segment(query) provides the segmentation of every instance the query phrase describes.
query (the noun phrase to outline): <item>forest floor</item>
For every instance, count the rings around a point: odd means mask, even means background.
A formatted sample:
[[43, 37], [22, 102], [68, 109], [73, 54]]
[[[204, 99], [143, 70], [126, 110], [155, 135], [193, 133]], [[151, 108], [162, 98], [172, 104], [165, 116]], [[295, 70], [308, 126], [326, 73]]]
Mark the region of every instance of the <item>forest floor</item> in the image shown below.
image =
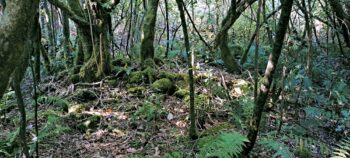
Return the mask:
[[[198, 142], [187, 139], [187, 132], [189, 125], [189, 106], [187, 92], [182, 91], [179, 85], [185, 82], [171, 80], [176, 87], [173, 92], [156, 91], [144, 75], [139, 82], [132, 83], [129, 78], [133, 72], [137, 74], [137, 69], [130, 69], [125, 71], [117, 71], [113, 76], [109, 76], [99, 82], [69, 84], [68, 72], [63, 72], [57, 75], [44, 77], [39, 85], [41, 96], [47, 96], [39, 98], [39, 124], [41, 137], [37, 138], [40, 142], [39, 147], [40, 157], [124, 157], [134, 155], [134, 157], [158, 157], [163, 156], [167, 153], [180, 153], [187, 157], [192, 157], [200, 150], [195, 146]], [[198, 133], [200, 137], [220, 131], [235, 131], [243, 133], [242, 126], [238, 127], [231, 125], [235, 114], [231, 111], [239, 106], [239, 102], [248, 97], [247, 93], [252, 91], [252, 78], [248, 71], [241, 75], [232, 75], [217, 67], [209, 66], [205, 64], [197, 64], [196, 79], [196, 105]], [[32, 148], [35, 137], [33, 116], [34, 112], [30, 95], [33, 80], [27, 75], [23, 85], [24, 92], [27, 104], [28, 132], [28, 141]], [[18, 111], [14, 108], [7, 111], [6, 116], [1, 119], [0, 126], [3, 130], [0, 134], [0, 139], [7, 139], [18, 127]], [[186, 76], [187, 71], [184, 65], [173, 64], [167, 64], [154, 71], [158, 74], [165, 72]], [[277, 123], [278, 115], [273, 112], [267, 115], [264, 131], [272, 131], [278, 128]], [[328, 145], [335, 141], [332, 137], [328, 137], [323, 130], [316, 129], [310, 133], [324, 138]], [[272, 157], [272, 152], [258, 148], [254, 149], [259, 153], [259, 157]], [[289, 119], [288, 115], [294, 115], [292, 110], [283, 118], [287, 124], [296, 121]], [[285, 139], [286, 144], [293, 148], [296, 144], [295, 140]], [[315, 147], [313, 152], [316, 156], [319, 148]], [[155, 80], [163, 77], [156, 77]]]

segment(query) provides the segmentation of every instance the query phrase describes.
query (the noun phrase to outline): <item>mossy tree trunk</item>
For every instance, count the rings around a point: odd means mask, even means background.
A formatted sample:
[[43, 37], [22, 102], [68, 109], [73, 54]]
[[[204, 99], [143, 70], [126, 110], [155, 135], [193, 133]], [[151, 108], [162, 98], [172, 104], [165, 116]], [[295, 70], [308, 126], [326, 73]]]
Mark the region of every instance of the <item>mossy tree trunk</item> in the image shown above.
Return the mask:
[[339, 23], [341, 26], [345, 43], [346, 43], [346, 46], [350, 48], [350, 34], [349, 36], [350, 28], [349, 30], [350, 22], [350, 17], [346, 17], [349, 16], [350, 16], [350, 15], [346, 14], [339, 0], [328, 0], [330, 5], [332, 9], [335, 13]]
[[246, 156], [253, 148], [258, 134], [261, 118], [265, 105], [273, 78], [278, 62], [283, 47], [283, 43], [288, 26], [292, 8], [293, 4], [293, 0], [286, 0], [282, 2], [282, 10], [276, 34], [276, 37], [272, 52], [271, 52], [264, 76], [255, 105], [253, 113], [253, 117], [250, 125], [248, 129], [248, 136], [247, 136], [249, 141], [246, 145], [242, 154]]
[[9, 80], [13, 73], [16, 68], [21, 67], [27, 67], [26, 61], [29, 57], [30, 53], [35, 52], [36, 46], [39, 42], [35, 36], [38, 36], [36, 29], [38, 25], [38, 18], [36, 15], [38, 11], [39, 5], [39, 0], [29, 0], [25, 1], [19, 0], [12, 0], [7, 2], [6, 8], [4, 10], [3, 15], [0, 15], [0, 80], [0, 98], [8, 87]]
[[195, 104], [195, 95], [193, 70], [192, 59], [190, 53], [190, 47], [188, 33], [187, 29], [187, 25], [184, 10], [184, 4], [182, 0], [176, 0], [180, 14], [181, 22], [185, 40], [185, 44], [187, 56], [187, 61], [189, 78], [190, 96], [190, 122], [189, 137], [193, 140], [197, 139], [198, 137], [196, 130], [196, 123]]
[[225, 17], [222, 22], [220, 30], [215, 39], [215, 48], [219, 47], [219, 48], [221, 52], [221, 57], [224, 62], [225, 66], [229, 72], [236, 73], [240, 73], [240, 67], [236, 60], [235, 61], [234, 56], [231, 52], [228, 46], [228, 31], [240, 16], [245, 9], [257, 0], [252, 0], [242, 1], [238, 4], [237, 5], [236, 0], [231, 0], [231, 5]]
[[157, 12], [159, 0], [148, 0], [146, 15], [143, 26], [142, 31], [141, 50], [140, 55], [141, 53], [141, 63], [143, 63], [146, 59], [150, 59], [153, 60], [154, 56], [154, 44], [153, 46], [155, 35], [155, 28], [157, 16]]
[[79, 36], [78, 41], [79, 48], [78, 49], [78, 59], [76, 60], [76, 64], [79, 65], [83, 62], [82, 59], [84, 59], [84, 63], [80, 70], [80, 76], [83, 80], [88, 81], [92, 81], [101, 78], [110, 72], [110, 68], [109, 39], [110, 39], [108, 31], [110, 30], [111, 24], [111, 18], [109, 14], [115, 7], [119, 2], [119, 0], [94, 0], [86, 2], [86, 9], [83, 8], [78, 0], [71, 0], [66, 3], [59, 0], [49, 0], [49, 2], [56, 6], [66, 13], [72, 21], [73, 21], [77, 24], [78, 36]]
[[72, 60], [72, 53], [71, 55], [72, 50], [70, 40], [70, 32], [69, 19], [68, 15], [64, 12], [62, 14], [63, 22], [62, 20], [63, 30], [63, 36], [64, 58], [66, 63], [66, 67], [68, 68], [72, 66], [73, 61]]

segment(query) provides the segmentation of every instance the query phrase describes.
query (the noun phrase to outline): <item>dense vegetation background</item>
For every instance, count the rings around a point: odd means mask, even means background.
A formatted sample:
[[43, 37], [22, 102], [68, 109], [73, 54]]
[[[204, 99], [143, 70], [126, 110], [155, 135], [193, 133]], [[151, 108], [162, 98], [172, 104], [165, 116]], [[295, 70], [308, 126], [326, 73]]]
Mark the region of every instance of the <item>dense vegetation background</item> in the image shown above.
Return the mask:
[[350, 157], [350, 112], [349, 108], [350, 90], [350, 0], [135, 0], [0, 0], [0, 157], [158, 157], [171, 158], [194, 157], [217, 157], [221, 158], [238, 157], [301, 157]]

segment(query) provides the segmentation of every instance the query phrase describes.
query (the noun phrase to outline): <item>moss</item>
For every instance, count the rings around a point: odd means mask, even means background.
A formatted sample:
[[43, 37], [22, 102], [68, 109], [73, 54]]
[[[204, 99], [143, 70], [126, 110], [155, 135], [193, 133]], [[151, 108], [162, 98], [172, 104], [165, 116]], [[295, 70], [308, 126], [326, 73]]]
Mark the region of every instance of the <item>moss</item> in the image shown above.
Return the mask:
[[74, 75], [70, 75], [69, 80], [72, 84], [76, 84], [76, 83], [80, 82], [80, 76], [77, 74], [72, 74]]
[[156, 72], [153, 68], [149, 67], [148, 67], [144, 70], [143, 71], [144, 77], [145, 75], [150, 83], [151, 83], [155, 80]]
[[129, 76], [129, 82], [132, 83], [139, 83], [143, 81], [143, 78], [144, 76], [142, 71], [135, 71], [137, 72], [132, 72]]
[[138, 87], [134, 87], [128, 88], [128, 92], [130, 93], [137, 94], [142, 94], [146, 89], [147, 88], [140, 86], [136, 86]]
[[95, 92], [85, 89], [79, 89], [74, 95], [74, 96], [77, 100], [85, 102], [97, 99], [97, 94]]
[[144, 60], [142, 64], [142, 67], [147, 68], [151, 67], [149, 68], [155, 68], [156, 67], [156, 63], [155, 63], [154, 59], [148, 58]]
[[163, 79], [160, 79], [154, 82], [151, 86], [153, 89], [160, 92], [172, 94], [174, 92], [175, 88], [174, 84], [173, 83], [170, 79], [166, 78], [161, 78]]
[[[198, 108], [200, 109], [204, 107], [207, 107], [209, 103], [209, 96], [208, 96], [204, 94], [198, 94], [200, 95], [195, 95], [195, 106], [198, 110]], [[190, 99], [189, 95], [188, 97], [187, 95], [184, 100], [188, 103], [189, 103]]]
[[114, 87], [118, 86], [118, 82], [119, 84], [118, 80], [114, 79], [110, 80], [107, 80], [106, 82], [109, 86]]
[[183, 98], [184, 98], [189, 95], [189, 90], [187, 89], [180, 89], [175, 92], [175, 96], [182, 99]]
[[123, 58], [119, 58], [115, 59], [110, 63], [114, 66], [119, 66], [123, 67], [129, 65], [129, 61], [127, 59]]
[[156, 71], [152, 68], [150, 67], [148, 67], [142, 71], [137, 71], [130, 73], [129, 78], [129, 82], [132, 83], [140, 83], [146, 79], [151, 83], [155, 80], [156, 75]]

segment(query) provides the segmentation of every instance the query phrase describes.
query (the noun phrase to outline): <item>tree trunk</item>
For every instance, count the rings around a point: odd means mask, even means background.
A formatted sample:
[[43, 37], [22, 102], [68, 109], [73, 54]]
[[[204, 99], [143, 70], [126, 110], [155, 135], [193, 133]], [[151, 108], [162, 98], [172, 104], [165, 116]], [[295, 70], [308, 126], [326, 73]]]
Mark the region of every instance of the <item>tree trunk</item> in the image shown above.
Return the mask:
[[7, 5], [4, 11], [3, 15], [0, 16], [0, 82], [0, 98], [7, 88], [9, 80], [13, 73], [15, 68], [20, 67], [27, 67], [26, 62], [31, 52], [33, 52], [36, 45], [39, 41], [35, 38], [36, 34], [36, 29], [39, 17], [35, 16], [37, 11], [39, 7], [39, 0], [29, 0], [25, 1], [19, 0], [10, 0], [12, 1], [7, 1]]
[[198, 137], [196, 130], [196, 124], [195, 126], [196, 121], [195, 106], [195, 95], [193, 71], [192, 58], [189, 52], [190, 52], [190, 47], [188, 34], [186, 20], [184, 10], [184, 5], [182, 0], [176, 0], [180, 14], [181, 22], [185, 40], [185, 44], [187, 56], [187, 61], [189, 78], [190, 96], [190, 122], [189, 137], [193, 140], [197, 139]]
[[251, 124], [248, 130], [248, 136], [247, 136], [249, 141], [246, 145], [242, 154], [246, 156], [253, 149], [257, 136], [259, 129], [262, 114], [268, 95], [269, 91], [278, 62], [282, 49], [285, 36], [288, 26], [291, 12], [293, 4], [293, 0], [287, 0], [282, 2], [282, 10], [280, 18], [278, 25], [276, 36], [276, 41], [273, 46], [273, 49], [269, 57], [269, 61], [266, 68], [265, 75], [263, 79], [257, 99], [255, 103], [254, 114], [252, 119]]
[[336, 14], [338, 21], [341, 26], [345, 43], [346, 43], [346, 46], [350, 48], [350, 36], [349, 34], [350, 30], [349, 28], [350, 24], [350, 20], [346, 18], [346, 14], [342, 6], [339, 1], [340, 0], [328, 0], [331, 7]]
[[68, 68], [72, 67], [72, 62], [73, 64], [72, 57], [71, 50], [72, 52], [70, 41], [70, 32], [69, 19], [67, 14], [63, 11], [62, 10], [63, 16], [63, 36], [64, 58], [66, 62], [66, 67]]
[[110, 45], [109, 39], [111, 23], [111, 18], [109, 14], [115, 7], [119, 2], [119, 0], [116, 0], [112, 2], [88, 1], [86, 10], [83, 10], [83, 8], [80, 4], [79, 0], [70, 0], [67, 4], [59, 0], [49, 0], [52, 4], [59, 8], [67, 14], [71, 20], [75, 22], [77, 25], [79, 40], [78, 58], [76, 60], [76, 64], [79, 66], [82, 62], [83, 57], [84, 59], [84, 64], [80, 70], [80, 76], [83, 80], [90, 81], [96, 80], [101, 78], [107, 74], [111, 71], [110, 62], [110, 56], [109, 51]]
[[141, 42], [141, 63], [143, 63], [146, 59], [150, 59], [153, 60], [154, 56], [154, 44], [153, 46], [155, 35], [155, 27], [157, 16], [157, 12], [159, 0], [149, 0], [148, 3], [148, 7], [146, 13], [146, 15], [143, 27], [143, 38]]
[[221, 26], [221, 28], [218, 34], [215, 39], [215, 47], [219, 47], [221, 51], [221, 57], [224, 62], [225, 66], [229, 72], [238, 73], [240, 73], [240, 67], [229, 49], [228, 44], [228, 31], [246, 8], [256, 1], [257, 0], [251, 0], [243, 1], [238, 4], [236, 4], [236, 0], [231, 0], [231, 5], [228, 11], [226, 16], [223, 20]]

